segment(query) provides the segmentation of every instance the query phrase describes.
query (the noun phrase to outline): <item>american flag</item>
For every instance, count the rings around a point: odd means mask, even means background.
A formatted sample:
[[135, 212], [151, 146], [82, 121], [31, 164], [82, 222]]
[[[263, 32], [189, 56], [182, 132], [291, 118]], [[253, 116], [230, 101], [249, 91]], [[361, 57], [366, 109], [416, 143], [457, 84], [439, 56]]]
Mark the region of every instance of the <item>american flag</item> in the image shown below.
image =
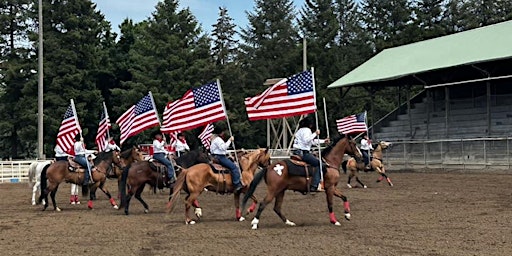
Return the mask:
[[120, 141], [121, 145], [127, 139], [132, 136], [136, 135], [141, 132], [152, 127], [158, 126], [160, 124], [159, 120], [158, 115], [154, 106], [151, 92], [142, 98], [137, 104], [130, 107], [116, 122], [120, 126], [121, 134]]
[[311, 113], [316, 111], [315, 95], [313, 83], [313, 76], [311, 71], [305, 71], [282, 80], [267, 89], [262, 93], [254, 97], [249, 97], [245, 99], [246, 110], [248, 114], [249, 120], [253, 121], [257, 120], [287, 117]]
[[214, 128], [213, 124], [209, 123], [199, 135], [198, 137], [201, 141], [207, 150], [208, 149], [210, 148], [210, 138], [213, 132]]
[[347, 134], [358, 132], [367, 132], [368, 129], [366, 123], [366, 112], [365, 112], [357, 114], [348, 116], [338, 120], [336, 120], [337, 126], [337, 128], [340, 133]]
[[69, 152], [73, 147], [75, 136], [81, 132], [81, 128], [77, 118], [73, 100], [71, 100], [71, 104], [68, 107], [66, 111], [57, 136], [57, 145], [65, 152]]
[[223, 102], [221, 95], [220, 87], [216, 81], [199, 87], [188, 90], [182, 98], [167, 104], [164, 111], [163, 120], [161, 131], [167, 133], [171, 133], [177, 131], [183, 131], [188, 130], [210, 123], [226, 119], [226, 114], [224, 109]]
[[111, 127], [111, 125], [107, 110], [105, 104], [104, 107], [104, 111], [102, 111], [101, 115], [97, 134], [95, 142], [96, 142], [99, 151], [104, 151], [106, 148], [108, 142], [107, 141], [108, 131]]

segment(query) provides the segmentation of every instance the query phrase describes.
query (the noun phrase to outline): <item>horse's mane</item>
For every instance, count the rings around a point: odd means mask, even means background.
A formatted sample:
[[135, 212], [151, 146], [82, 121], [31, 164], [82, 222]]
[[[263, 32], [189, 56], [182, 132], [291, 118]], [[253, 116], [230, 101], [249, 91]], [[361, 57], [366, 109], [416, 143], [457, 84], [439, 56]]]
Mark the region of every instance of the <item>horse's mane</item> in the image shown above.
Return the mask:
[[121, 152], [120, 155], [121, 158], [126, 159], [130, 158], [132, 151], [134, 148], [133, 146], [132, 148], [126, 149], [126, 150]]
[[322, 157], [323, 157], [330, 153], [334, 147], [341, 139], [345, 138], [345, 134], [341, 134], [337, 136], [336, 136], [332, 139], [330, 144], [325, 148], [323, 149], [321, 153]]
[[98, 154], [94, 160], [94, 165], [96, 165], [103, 161], [110, 159], [113, 152], [112, 151], [106, 152], [103, 151], [103, 152], [98, 153]]

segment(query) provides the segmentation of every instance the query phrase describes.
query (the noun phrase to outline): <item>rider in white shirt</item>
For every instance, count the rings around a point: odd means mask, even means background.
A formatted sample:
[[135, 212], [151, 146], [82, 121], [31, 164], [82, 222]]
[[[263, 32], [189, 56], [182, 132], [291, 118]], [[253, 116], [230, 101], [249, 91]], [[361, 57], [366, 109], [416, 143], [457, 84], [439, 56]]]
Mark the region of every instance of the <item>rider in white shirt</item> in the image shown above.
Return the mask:
[[75, 136], [74, 150], [75, 156], [74, 160], [78, 163], [83, 167], [87, 168], [87, 169], [84, 173], [84, 178], [83, 185], [88, 185], [90, 181], [90, 176], [91, 172], [90, 165], [88, 162], [87, 156], [92, 152], [87, 150], [86, 151], [85, 145], [83, 142], [83, 136], [82, 138], [80, 133]]
[[231, 144], [234, 139], [233, 135], [226, 141], [222, 138], [223, 134], [223, 130], [218, 127], [215, 127], [211, 139], [210, 152], [212, 156], [218, 160], [221, 165], [229, 169], [231, 173], [233, 186], [234, 186], [234, 190], [237, 194], [243, 187], [240, 178], [240, 172], [237, 166], [227, 156], [227, 150]]
[[370, 160], [369, 154], [370, 150], [373, 150], [373, 147], [369, 138], [368, 139], [368, 135], [365, 133], [363, 136], [363, 137], [360, 142], [361, 146], [360, 147], [362, 153], [364, 164], [365, 162], [366, 169], [370, 169], [371, 167], [369, 166]]
[[[321, 133], [318, 129], [314, 133], [312, 130], [314, 127], [312, 122], [307, 118], [303, 118], [299, 123], [299, 128], [295, 135], [293, 147], [294, 148], [293, 153], [297, 155], [301, 156], [303, 161], [318, 169], [320, 165], [320, 160], [311, 154], [311, 149], [313, 144], [318, 145], [319, 143], [323, 143], [328, 142], [328, 139], [323, 140], [315, 138]], [[313, 175], [310, 187], [310, 191], [317, 191], [320, 181], [320, 171], [318, 170], [313, 173]], [[326, 168], [323, 164], [323, 171], [325, 172]]]
[[116, 144], [115, 140], [111, 137], [110, 137], [108, 142], [104, 151], [106, 152], [115, 151], [120, 151], [120, 147]]
[[184, 135], [182, 134], [184, 133], [178, 133], [177, 136], [177, 141], [176, 139], [173, 145], [172, 145], [175, 149], [178, 157], [180, 157], [180, 156], [188, 151], [190, 151], [190, 147], [188, 145]]
[[167, 186], [170, 186], [175, 180], [175, 172], [172, 163], [167, 157], [169, 153], [165, 148], [166, 143], [164, 139], [163, 140], [163, 136], [160, 132], [156, 132], [152, 134], [154, 138], [153, 143], [153, 158], [157, 160], [161, 163], [167, 167], [168, 175], [168, 182]]

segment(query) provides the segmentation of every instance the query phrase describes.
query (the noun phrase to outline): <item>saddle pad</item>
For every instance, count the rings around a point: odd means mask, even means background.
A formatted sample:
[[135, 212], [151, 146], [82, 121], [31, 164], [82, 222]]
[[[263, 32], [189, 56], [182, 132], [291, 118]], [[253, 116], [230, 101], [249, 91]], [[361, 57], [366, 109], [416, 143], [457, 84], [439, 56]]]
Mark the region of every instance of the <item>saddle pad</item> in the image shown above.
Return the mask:
[[211, 163], [210, 166], [214, 173], [217, 173], [230, 174], [230, 170], [223, 166], [219, 164], [213, 163]]
[[[286, 164], [288, 167], [288, 175], [291, 176], [297, 176], [306, 177], [306, 174], [304, 165], [305, 163], [303, 162], [290, 160], [286, 159], [288, 160], [284, 160]], [[310, 178], [313, 174], [313, 170], [314, 168], [310, 166], [308, 166], [308, 175]]]

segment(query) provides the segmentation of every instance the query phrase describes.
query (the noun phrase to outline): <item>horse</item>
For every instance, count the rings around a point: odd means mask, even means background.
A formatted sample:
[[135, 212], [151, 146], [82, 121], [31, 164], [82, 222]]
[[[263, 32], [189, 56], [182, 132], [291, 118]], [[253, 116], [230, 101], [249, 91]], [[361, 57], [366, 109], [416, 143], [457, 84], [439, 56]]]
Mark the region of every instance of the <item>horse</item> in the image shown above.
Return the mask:
[[[255, 216], [251, 222], [252, 228], [257, 230], [261, 214], [267, 205], [275, 199], [274, 211], [286, 225], [295, 226], [296, 224], [285, 217], [281, 211], [281, 207], [284, 199], [285, 191], [289, 190], [301, 192], [306, 195], [309, 192], [311, 172], [307, 174], [302, 162], [287, 160], [281, 160], [264, 169], [256, 174], [242, 202], [242, 209], [244, 209], [249, 198], [252, 196], [261, 181], [264, 177], [267, 185], [267, 192], [265, 198], [260, 202], [258, 210]], [[336, 187], [340, 179], [339, 168], [342, 161], [344, 154], [354, 155], [361, 158], [361, 154], [355, 142], [352, 138], [342, 134], [340, 137], [333, 139], [330, 145], [324, 149], [321, 155], [327, 167], [325, 171], [324, 180], [324, 186], [329, 214], [330, 222], [337, 226], [341, 225], [337, 219], [333, 210], [333, 196], [341, 198], [343, 202], [345, 213], [345, 218], [350, 221], [350, 206], [346, 196]]]
[[[378, 183], [384, 179], [388, 182], [388, 185], [392, 187], [393, 185], [390, 179], [385, 172], [385, 169], [383, 163], [383, 159], [382, 155], [384, 150], [391, 146], [391, 142], [381, 141], [373, 148], [375, 148], [372, 154], [372, 158], [370, 162], [371, 170], [377, 171], [380, 175], [377, 181]], [[357, 182], [364, 188], [368, 187], [361, 181], [357, 175], [358, 171], [369, 171], [366, 170], [363, 162], [358, 162], [353, 158], [349, 158], [351, 159], [346, 160], [342, 163], [342, 167], [345, 173], [348, 171], [350, 171], [347, 183], [347, 188], [352, 188], [351, 181], [352, 178], [355, 177]]]
[[[197, 202], [197, 197], [206, 189], [209, 191], [214, 191], [221, 194], [231, 193], [235, 192], [232, 183], [230, 173], [223, 173], [222, 169], [219, 173], [215, 173], [211, 164], [198, 164], [186, 169], [178, 176], [171, 199], [167, 205], [168, 212], [172, 211], [182, 189], [187, 193], [185, 200], [185, 224], [196, 224], [189, 216], [189, 211], [192, 205], [195, 209], [195, 214], [198, 219], [202, 216], [202, 211]], [[266, 168], [270, 163], [270, 155], [268, 149], [261, 148], [251, 152], [240, 156], [240, 164], [242, 172], [241, 179], [244, 184], [249, 184], [254, 177], [254, 173], [258, 167]], [[234, 196], [237, 220], [241, 221], [246, 218], [242, 219], [240, 208], [240, 193], [235, 193]], [[241, 193], [246, 193], [248, 187], [243, 187]], [[251, 194], [251, 198], [255, 199]]]
[[[157, 188], [162, 189], [164, 188], [164, 184], [168, 179], [167, 169], [160, 163], [151, 161], [140, 161], [132, 164], [132, 166], [125, 171], [121, 180], [121, 203], [125, 208], [125, 214], [129, 215], [129, 204], [133, 195], [144, 207], [144, 213], [149, 213], [149, 208], [146, 202], [142, 199], [141, 194], [143, 191], [146, 184], [151, 185], [155, 191]], [[190, 151], [176, 159], [176, 163], [182, 164], [175, 169], [187, 168], [196, 164], [203, 163], [208, 163], [209, 161], [207, 154], [201, 151]], [[173, 190], [171, 186], [170, 194], [172, 194]], [[126, 193], [126, 188], [129, 187], [128, 193]]]
[[[41, 173], [41, 194], [38, 200], [40, 204], [43, 200], [45, 201], [43, 211], [48, 207], [48, 194], [50, 194], [55, 211], [61, 211], [61, 209], [56, 205], [55, 196], [59, 186], [63, 181], [79, 185], [83, 183], [84, 177], [84, 171], [88, 171], [76, 163], [72, 160], [67, 161], [57, 161], [44, 167]], [[111, 196], [107, 189], [103, 187], [106, 180], [106, 175], [95, 167], [93, 167], [91, 173], [94, 184], [82, 186], [82, 196], [86, 196], [89, 191], [89, 186], [91, 186], [91, 192], [96, 190], [98, 187], [106, 194], [109, 199], [111, 204], [114, 208], [118, 207], [115, 201]], [[109, 152], [101, 152], [94, 161], [94, 166], [98, 166], [100, 170], [105, 169], [113, 162], [116, 164], [120, 164], [119, 153], [115, 151]], [[93, 206], [92, 200], [88, 200], [88, 208], [92, 210]]]
[[28, 177], [29, 181], [29, 187], [32, 187], [32, 200], [31, 198], [32, 205], [36, 205], [36, 194], [38, 191], [40, 195], [41, 193], [40, 184], [41, 180], [40, 182], [41, 173], [44, 167], [52, 163], [52, 161], [46, 161], [42, 162], [32, 162], [29, 167]]
[[112, 179], [117, 179], [118, 183], [118, 188], [119, 198], [121, 195], [121, 180], [124, 168], [130, 168], [131, 164], [137, 161], [143, 161], [144, 157], [139, 147], [138, 146], [134, 146], [130, 148], [123, 151], [119, 153], [120, 161], [119, 165], [112, 163], [110, 167], [106, 172], [107, 178]]

